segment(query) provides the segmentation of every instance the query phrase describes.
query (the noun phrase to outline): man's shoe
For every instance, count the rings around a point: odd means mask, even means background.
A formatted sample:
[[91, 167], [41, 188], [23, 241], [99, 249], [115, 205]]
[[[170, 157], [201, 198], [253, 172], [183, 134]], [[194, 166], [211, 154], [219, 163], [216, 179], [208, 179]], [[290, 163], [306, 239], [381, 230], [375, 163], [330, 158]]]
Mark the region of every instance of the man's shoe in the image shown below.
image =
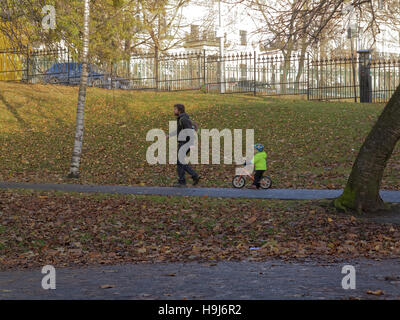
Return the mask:
[[197, 185], [199, 182], [201, 178], [200, 176], [193, 178], [193, 186]]
[[178, 188], [185, 188], [186, 186], [186, 184], [176, 183], [178, 184], [173, 185], [173, 187]]

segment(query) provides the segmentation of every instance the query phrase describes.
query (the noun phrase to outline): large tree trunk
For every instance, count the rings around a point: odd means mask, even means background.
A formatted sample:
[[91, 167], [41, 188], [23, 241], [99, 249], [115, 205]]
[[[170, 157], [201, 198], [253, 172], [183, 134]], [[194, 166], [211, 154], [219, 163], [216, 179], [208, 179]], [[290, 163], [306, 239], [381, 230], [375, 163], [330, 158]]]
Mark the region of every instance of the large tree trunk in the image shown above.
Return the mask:
[[400, 140], [400, 86], [399, 86], [380, 116], [365, 141], [354, 164], [351, 174], [344, 192], [334, 203], [337, 208], [344, 209], [349, 208], [355, 210], [359, 213], [366, 212], [372, 212], [384, 209], [384, 203], [379, 194], [383, 174], [388, 161], [392, 154], [397, 142]]
[[291, 58], [292, 54], [293, 50], [292, 51], [293, 46], [289, 45], [287, 50], [283, 52], [283, 56], [284, 62], [283, 60], [283, 65], [281, 65], [282, 71], [280, 79], [280, 93], [285, 95], [289, 86], [288, 75], [289, 77]]
[[307, 38], [305, 36], [302, 40], [301, 50], [299, 62], [299, 68], [298, 72], [296, 76], [295, 85], [295, 91], [298, 91], [300, 86], [299, 87], [301, 76], [303, 75], [305, 58], [306, 57], [306, 53], [308, 46]]
[[281, 94], [286, 94], [288, 86], [288, 76], [290, 65], [290, 53], [287, 57], [285, 54], [284, 59], [283, 68], [280, 80], [281, 90]]
[[75, 139], [72, 158], [70, 169], [69, 178], [79, 178], [80, 174], [80, 166], [82, 151], [83, 140], [84, 130], [84, 109], [85, 105], [86, 91], [88, 83], [88, 62], [89, 40], [89, 27], [90, 11], [89, 0], [84, 0], [84, 18], [83, 39], [82, 62], [82, 70], [80, 84], [77, 107], [76, 126]]

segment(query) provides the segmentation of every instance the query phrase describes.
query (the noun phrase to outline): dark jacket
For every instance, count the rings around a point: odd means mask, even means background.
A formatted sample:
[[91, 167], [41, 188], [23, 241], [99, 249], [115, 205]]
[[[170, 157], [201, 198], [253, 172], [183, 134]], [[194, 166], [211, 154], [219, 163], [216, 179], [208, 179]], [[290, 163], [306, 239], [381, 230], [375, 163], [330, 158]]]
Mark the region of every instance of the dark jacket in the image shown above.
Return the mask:
[[[185, 129], [193, 129], [193, 127], [192, 123], [188, 114], [184, 113], [183, 113], [179, 115], [177, 119], [177, 132], [178, 138], [180, 133], [180, 132]], [[187, 143], [190, 139], [188, 136], [186, 139], [186, 143], [185, 141], [180, 142], [179, 140], [178, 144], [183, 144]]]

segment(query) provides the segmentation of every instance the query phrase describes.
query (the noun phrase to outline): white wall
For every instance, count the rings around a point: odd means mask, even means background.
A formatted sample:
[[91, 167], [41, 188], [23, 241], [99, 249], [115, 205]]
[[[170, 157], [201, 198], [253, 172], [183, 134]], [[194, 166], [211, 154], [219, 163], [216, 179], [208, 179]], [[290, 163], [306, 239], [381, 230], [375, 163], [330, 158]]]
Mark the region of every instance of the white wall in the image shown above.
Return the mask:
[[[240, 4], [234, 6], [230, 5], [222, 4], [222, 15], [225, 26], [226, 40], [229, 46], [226, 50], [228, 52], [250, 52], [255, 51], [259, 52], [259, 44], [264, 36], [257, 34], [257, 28], [256, 24], [249, 14], [255, 15], [254, 11], [250, 12], [244, 5]], [[376, 51], [384, 53], [400, 54], [400, 47], [399, 32], [389, 25], [384, 25], [379, 27], [383, 30], [377, 37], [376, 44], [366, 32], [356, 40], [356, 45], [357, 49], [370, 49], [373, 45]], [[214, 23], [218, 27], [218, 1], [203, 1], [209, 4], [206, 6], [190, 4], [188, 7], [184, 8], [185, 15], [188, 24], [197, 24], [201, 25], [205, 18], [210, 16], [210, 11], [215, 10]], [[248, 30], [248, 37], [247, 46], [240, 46], [240, 30]], [[347, 33], [344, 25], [343, 34], [343, 43], [347, 44], [348, 40], [346, 41]], [[178, 52], [184, 49], [177, 49]], [[187, 32], [190, 32], [190, 28], [188, 28]]]
[[[240, 4], [233, 6], [222, 3], [221, 6], [222, 17], [224, 29], [226, 36], [226, 44], [227, 42], [226, 52], [239, 52], [237, 51], [248, 52], [258, 50], [258, 46], [254, 32], [256, 28], [246, 9], [246, 7]], [[218, 10], [218, 1], [214, 1], [214, 3], [209, 2], [208, 6], [197, 5], [191, 4], [185, 8], [183, 10], [188, 25], [193, 24], [202, 25], [207, 18], [209, 24], [213, 24], [216, 29], [219, 25]], [[241, 45], [240, 30], [246, 30], [248, 35], [246, 47]], [[190, 27], [186, 27], [186, 32], [190, 33]], [[207, 49], [217, 51], [219, 48], [209, 48]], [[179, 51], [183, 49], [179, 49], [174, 51]]]

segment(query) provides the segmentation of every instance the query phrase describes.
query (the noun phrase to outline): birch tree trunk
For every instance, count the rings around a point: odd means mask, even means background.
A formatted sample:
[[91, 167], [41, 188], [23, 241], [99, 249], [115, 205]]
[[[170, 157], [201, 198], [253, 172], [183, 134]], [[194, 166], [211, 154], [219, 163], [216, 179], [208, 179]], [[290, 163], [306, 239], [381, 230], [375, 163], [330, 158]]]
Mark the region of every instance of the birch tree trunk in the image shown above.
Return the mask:
[[400, 86], [399, 86], [380, 116], [362, 146], [355, 162], [344, 192], [334, 203], [337, 208], [344, 209], [349, 208], [355, 210], [359, 213], [366, 212], [375, 212], [385, 208], [384, 203], [379, 194], [383, 173], [397, 143], [400, 139]]
[[70, 169], [69, 178], [79, 178], [80, 174], [80, 164], [81, 160], [82, 150], [84, 131], [84, 109], [85, 105], [86, 91], [88, 83], [88, 63], [89, 41], [89, 30], [90, 8], [89, 0], [84, 0], [84, 17], [83, 36], [82, 65], [82, 69], [78, 99], [77, 107], [76, 124], [75, 138], [72, 159]]

